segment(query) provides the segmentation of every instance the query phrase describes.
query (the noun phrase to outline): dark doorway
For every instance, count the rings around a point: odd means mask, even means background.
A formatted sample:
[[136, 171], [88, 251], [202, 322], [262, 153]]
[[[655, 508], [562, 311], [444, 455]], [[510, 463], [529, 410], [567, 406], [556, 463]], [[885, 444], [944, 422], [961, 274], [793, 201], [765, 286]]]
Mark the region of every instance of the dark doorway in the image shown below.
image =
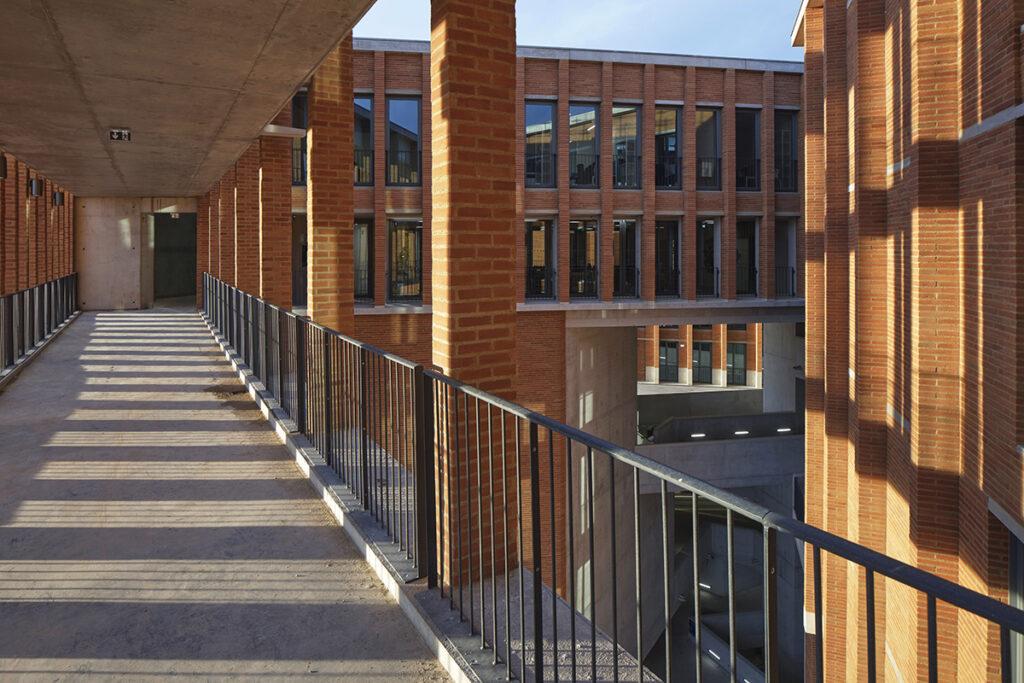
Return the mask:
[[304, 308], [307, 303], [307, 263], [308, 259], [307, 240], [307, 227], [306, 214], [292, 214], [292, 301], [293, 307]]
[[194, 296], [196, 292], [196, 213], [179, 213], [173, 214], [159, 213], [154, 215], [154, 255], [153, 259], [154, 299], [161, 299], [190, 296]]
[[661, 341], [659, 352], [659, 381], [675, 383], [679, 381], [678, 376], [678, 342], [672, 341]]

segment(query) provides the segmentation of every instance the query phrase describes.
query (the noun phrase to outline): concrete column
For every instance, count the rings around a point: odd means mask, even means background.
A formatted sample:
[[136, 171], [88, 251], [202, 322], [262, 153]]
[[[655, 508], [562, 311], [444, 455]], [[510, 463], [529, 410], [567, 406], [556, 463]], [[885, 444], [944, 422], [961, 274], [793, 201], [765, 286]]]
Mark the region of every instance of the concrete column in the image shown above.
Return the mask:
[[235, 227], [236, 276], [237, 286], [244, 291], [253, 294], [258, 294], [260, 281], [259, 272], [259, 186], [260, 142], [256, 139], [236, 162]]
[[292, 302], [292, 231], [291, 208], [291, 138], [263, 136], [259, 142], [259, 177], [258, 260], [260, 297], [286, 310], [290, 310]]
[[328, 56], [314, 75], [308, 92], [309, 120], [307, 135], [307, 173], [308, 288], [307, 303], [309, 316], [318, 323], [345, 333], [354, 333], [354, 266], [352, 258], [353, 202], [353, 116], [352, 39], [349, 33]]

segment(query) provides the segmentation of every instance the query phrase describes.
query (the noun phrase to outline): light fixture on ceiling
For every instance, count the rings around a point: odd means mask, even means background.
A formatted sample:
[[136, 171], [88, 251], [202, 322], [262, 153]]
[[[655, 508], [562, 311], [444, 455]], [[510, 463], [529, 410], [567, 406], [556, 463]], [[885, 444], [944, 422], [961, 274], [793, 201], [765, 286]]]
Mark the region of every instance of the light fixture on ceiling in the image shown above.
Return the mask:
[[52, 194], [52, 202], [54, 206], [62, 206], [64, 203], [64, 191], [54, 191]]

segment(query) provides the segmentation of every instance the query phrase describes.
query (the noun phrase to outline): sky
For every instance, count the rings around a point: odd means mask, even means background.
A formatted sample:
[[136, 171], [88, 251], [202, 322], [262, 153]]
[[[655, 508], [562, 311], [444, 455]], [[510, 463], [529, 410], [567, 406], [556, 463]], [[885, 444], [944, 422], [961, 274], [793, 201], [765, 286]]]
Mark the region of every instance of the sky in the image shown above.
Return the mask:
[[[521, 45], [588, 48], [802, 61], [802, 50], [789, 47], [789, 38], [801, 0], [517, 0], [517, 42]], [[378, 0], [355, 28], [354, 36], [365, 37], [428, 40], [430, 0]]]

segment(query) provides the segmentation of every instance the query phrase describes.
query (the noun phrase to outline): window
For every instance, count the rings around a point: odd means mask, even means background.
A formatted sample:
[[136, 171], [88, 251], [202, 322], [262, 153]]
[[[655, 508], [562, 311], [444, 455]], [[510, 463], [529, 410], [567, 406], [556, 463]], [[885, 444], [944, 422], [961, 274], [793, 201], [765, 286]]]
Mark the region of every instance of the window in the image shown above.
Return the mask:
[[775, 110], [774, 115], [774, 151], [775, 173], [775, 191], [780, 192], [795, 192], [798, 188], [797, 176], [798, 170], [797, 138], [798, 134], [798, 112], [789, 110]]
[[680, 110], [676, 107], [667, 108], [659, 107], [655, 113], [655, 181], [657, 189], [681, 189], [681, 172], [679, 137], [680, 125]]
[[553, 263], [554, 252], [552, 247], [554, 230], [554, 222], [550, 220], [527, 220], [526, 225], [526, 285], [525, 292], [526, 298], [536, 299], [540, 298], [549, 299], [554, 297], [555, 291], [554, 285], [555, 281]]
[[[300, 138], [292, 138], [292, 185], [297, 186], [304, 186], [306, 182], [306, 135]], [[306, 129], [308, 125], [308, 99], [306, 91], [301, 91], [292, 98], [292, 127]]]
[[678, 382], [678, 342], [674, 341], [659, 341], [659, 382]]
[[354, 98], [354, 148], [353, 152], [354, 160], [354, 185], [373, 185], [373, 100], [371, 95], [359, 95]]
[[696, 152], [697, 176], [696, 185], [698, 190], [721, 190], [720, 157], [721, 140], [720, 135], [720, 110], [716, 108], [697, 108], [696, 113]]
[[693, 366], [692, 375], [692, 380], [694, 384], [711, 384], [712, 380], [711, 353], [711, 342], [705, 341], [695, 341], [692, 345], [692, 362]]
[[412, 300], [422, 300], [422, 220], [390, 220], [389, 225], [388, 257], [389, 271], [389, 286], [388, 290], [389, 300], [395, 301]]
[[741, 386], [746, 385], [746, 343], [728, 343], [726, 363], [727, 367], [727, 385], [736, 385]]
[[593, 220], [575, 220], [570, 222], [570, 242], [569, 246], [570, 268], [570, 297], [585, 298], [593, 298], [597, 296], [597, 222]]
[[758, 292], [757, 284], [758, 276], [757, 261], [758, 255], [757, 232], [757, 220], [737, 220], [736, 251], [736, 295], [741, 296], [756, 296]]
[[353, 243], [354, 265], [354, 295], [357, 300], [373, 300], [373, 222], [371, 218], [356, 217], [354, 224]]
[[570, 183], [571, 187], [598, 187], [598, 149], [597, 106], [593, 104], [571, 104], [569, 110], [569, 163]]
[[556, 153], [556, 139], [554, 119], [556, 106], [551, 102], [527, 102], [525, 106], [525, 183], [527, 187], [554, 187], [556, 183], [555, 165]]
[[614, 272], [613, 295], [621, 297], [637, 297], [639, 292], [639, 281], [637, 265], [637, 241], [638, 235], [636, 219], [615, 219], [613, 223], [613, 252]]
[[388, 125], [387, 147], [388, 165], [387, 184], [392, 185], [417, 185], [421, 183], [420, 117], [421, 103], [419, 97], [390, 97], [387, 101]]
[[715, 219], [699, 219], [697, 227], [697, 251], [696, 258], [697, 292], [698, 296], [708, 296], [715, 297], [719, 296], [718, 237], [718, 227]]
[[613, 183], [615, 188], [624, 189], [635, 189], [640, 187], [640, 180], [642, 172], [639, 138], [639, 118], [640, 107], [633, 105], [627, 106], [613, 106], [612, 113], [613, 153]]
[[736, 109], [736, 189], [740, 191], [760, 191], [760, 111], [751, 109]]
[[747, 324], [727, 324], [727, 331], [733, 331], [746, 332], [747, 328]]
[[655, 295], [660, 296], [679, 296], [679, 232], [677, 220], [661, 220], [656, 222], [655, 229]]

